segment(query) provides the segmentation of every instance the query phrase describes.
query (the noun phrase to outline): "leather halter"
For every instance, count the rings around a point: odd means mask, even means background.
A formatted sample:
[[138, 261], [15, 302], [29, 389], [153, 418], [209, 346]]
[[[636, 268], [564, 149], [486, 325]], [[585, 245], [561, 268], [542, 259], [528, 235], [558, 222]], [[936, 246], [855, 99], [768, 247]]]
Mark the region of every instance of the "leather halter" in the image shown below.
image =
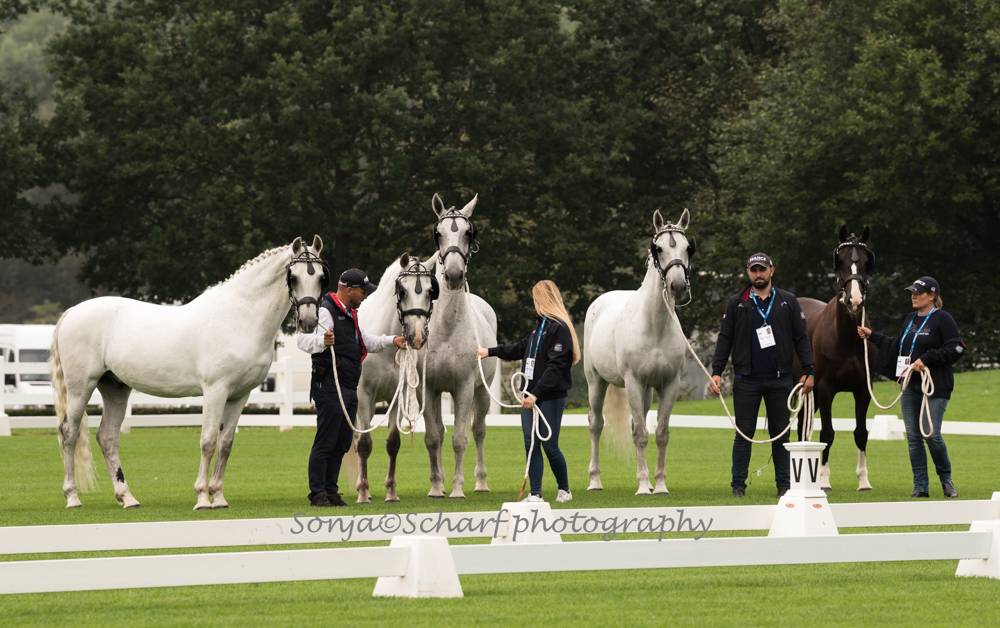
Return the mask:
[[427, 338], [429, 334], [429, 322], [433, 310], [434, 300], [433, 295], [428, 309], [418, 308], [402, 309], [399, 297], [399, 290], [402, 285], [401, 281], [403, 277], [409, 276], [416, 277], [417, 281], [414, 290], [414, 294], [420, 294], [423, 289], [420, 279], [422, 277], [430, 277], [432, 284], [431, 289], [433, 294], [434, 286], [436, 283], [436, 276], [422, 263], [418, 261], [413, 263], [399, 274], [396, 279], [396, 306], [398, 319], [401, 326], [405, 327], [403, 320], [405, 316], [412, 315], [425, 316], [424, 329], [424, 337]]
[[[443, 215], [439, 217], [437, 224], [434, 229], [434, 236], [435, 242], [438, 246], [438, 257], [439, 263], [443, 264], [447, 256], [452, 253], [458, 254], [466, 266], [470, 257], [479, 250], [479, 245], [475, 226], [469, 218], [454, 208], [450, 208]], [[468, 223], [468, 228], [467, 233], [469, 237], [469, 242], [467, 251], [463, 251], [459, 246], [450, 246], [442, 252], [439, 244], [440, 238], [440, 234], [437, 229], [443, 221], [448, 219], [452, 219], [451, 232], [458, 232], [458, 226], [457, 222], [460, 218]]]
[[668, 261], [665, 266], [661, 266], [658, 253], [656, 241], [662, 234], [669, 233], [669, 243], [671, 248], [676, 247], [675, 233], [683, 234], [689, 243], [689, 251], [692, 245], [684, 229], [672, 224], [668, 223], [651, 237], [650, 250], [654, 266], [659, 274], [663, 290], [667, 291], [667, 285], [666, 276], [670, 269], [676, 266], [680, 266], [683, 270], [685, 279], [685, 288], [688, 292], [688, 300], [683, 304], [678, 304], [677, 307], [683, 307], [687, 305], [691, 302], [690, 284], [690, 273], [689, 264], [676, 257]]
[[289, 299], [298, 316], [298, 308], [305, 305], [315, 305], [318, 309], [319, 305], [319, 299], [311, 296], [307, 296], [300, 299], [296, 298], [293, 293], [291, 279], [292, 281], [291, 269], [293, 265], [301, 263], [307, 264], [307, 273], [313, 276], [316, 272], [313, 264], [317, 264], [321, 267], [323, 274], [323, 282], [329, 279], [329, 267], [320, 257], [307, 248], [303, 250], [300, 254], [292, 258], [290, 262], [286, 265], [286, 283]]

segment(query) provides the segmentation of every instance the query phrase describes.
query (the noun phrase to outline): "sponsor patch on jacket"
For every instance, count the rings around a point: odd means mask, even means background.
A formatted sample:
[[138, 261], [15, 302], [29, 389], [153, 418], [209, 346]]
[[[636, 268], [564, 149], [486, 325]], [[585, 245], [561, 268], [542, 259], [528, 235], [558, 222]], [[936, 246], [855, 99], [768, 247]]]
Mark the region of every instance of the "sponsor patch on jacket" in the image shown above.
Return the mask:
[[563, 345], [560, 343], [556, 343], [554, 346], [554, 350], [558, 352], [563, 350]]

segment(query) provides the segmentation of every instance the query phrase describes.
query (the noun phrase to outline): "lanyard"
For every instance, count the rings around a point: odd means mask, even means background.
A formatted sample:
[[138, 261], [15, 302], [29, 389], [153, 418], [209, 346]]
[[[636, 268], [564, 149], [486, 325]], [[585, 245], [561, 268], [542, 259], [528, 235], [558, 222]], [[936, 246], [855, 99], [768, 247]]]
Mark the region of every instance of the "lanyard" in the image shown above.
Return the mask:
[[[910, 350], [908, 355], [911, 356], [914, 350], [916, 341], [919, 334], [927, 323], [937, 308], [935, 307], [930, 311], [921, 324], [915, 331], [911, 344]], [[909, 322], [900, 338], [899, 349], [902, 354], [903, 343], [913, 324], [917, 316], [915, 315]]]
[[766, 312], [761, 309], [756, 293], [751, 290], [751, 296], [757, 309], [763, 320], [763, 325], [767, 326], [767, 321], [773, 307], [775, 301], [774, 294], [774, 289], [772, 285], [772, 290], [770, 296], [770, 301]]
[[[530, 354], [530, 358], [535, 359], [540, 349], [540, 345], [541, 339], [544, 329], [547, 320], [543, 317], [540, 327], [536, 330], [535, 335], [536, 340], [534, 352]], [[529, 346], [529, 352], [530, 350], [530, 344]]]

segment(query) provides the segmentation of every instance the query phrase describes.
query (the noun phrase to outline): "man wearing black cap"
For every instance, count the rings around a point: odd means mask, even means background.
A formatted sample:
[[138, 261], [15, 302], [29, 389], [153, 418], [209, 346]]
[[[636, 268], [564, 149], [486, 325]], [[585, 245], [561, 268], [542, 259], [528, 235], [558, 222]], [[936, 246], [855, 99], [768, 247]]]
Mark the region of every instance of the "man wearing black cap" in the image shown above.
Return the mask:
[[[721, 375], [731, 354], [734, 368], [734, 405], [735, 419], [740, 431], [752, 438], [756, 428], [758, 409], [763, 398], [766, 408], [769, 434], [773, 438], [788, 426], [787, 398], [793, 386], [792, 377], [793, 353], [797, 353], [805, 374], [801, 379], [804, 393], [812, 390], [814, 365], [804, 317], [794, 294], [774, 287], [771, 281], [775, 267], [766, 253], [755, 253], [748, 258], [746, 266], [751, 285], [730, 299], [723, 317], [712, 364], [713, 377], [709, 387], [714, 394], [721, 394]], [[732, 457], [732, 494], [738, 497], [744, 496], [752, 445], [737, 433], [734, 438]], [[772, 443], [776, 485], [779, 498], [790, 487], [789, 455], [782, 445], [789, 440], [786, 434]]]
[[[349, 269], [340, 276], [337, 292], [328, 292], [322, 299], [319, 310], [319, 324], [312, 334], [299, 334], [297, 341], [298, 347], [312, 355], [311, 397], [315, 402], [317, 413], [317, 430], [308, 462], [309, 500], [312, 505], [323, 507], [346, 505], [338, 490], [338, 479], [343, 457], [350, 448], [353, 438], [352, 428], [357, 412], [357, 388], [361, 373], [361, 365], [368, 352], [378, 352], [393, 344], [399, 349], [406, 345], [403, 336], [372, 336], [361, 330], [357, 318], [357, 309], [365, 298], [376, 289], [362, 269]], [[339, 394], [335, 384], [331, 348], [336, 354], [336, 375], [340, 385]], [[341, 398], [349, 414], [345, 417], [341, 404]]]

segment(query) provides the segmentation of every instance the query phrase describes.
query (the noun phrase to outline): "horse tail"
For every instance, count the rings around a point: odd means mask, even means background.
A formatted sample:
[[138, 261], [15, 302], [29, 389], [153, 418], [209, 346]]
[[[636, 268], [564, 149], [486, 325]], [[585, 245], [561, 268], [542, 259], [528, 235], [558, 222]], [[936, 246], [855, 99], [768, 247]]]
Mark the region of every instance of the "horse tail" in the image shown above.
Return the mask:
[[634, 452], [634, 444], [631, 437], [630, 409], [623, 389], [614, 385], [609, 385], [605, 397], [603, 412], [605, 419], [605, 429], [612, 451], [626, 459], [630, 458]]
[[[59, 347], [59, 334], [60, 326], [65, 316], [65, 312], [59, 319], [54, 329], [49, 361], [54, 395], [54, 407], [57, 419], [57, 438], [61, 452], [63, 443], [63, 430], [68, 419], [67, 414], [67, 401], [68, 395]], [[89, 441], [89, 431], [85, 412], [81, 420], [78, 438], [74, 450], [74, 465], [77, 481], [77, 488], [81, 491], [88, 491], [96, 488], [96, 476]]]

